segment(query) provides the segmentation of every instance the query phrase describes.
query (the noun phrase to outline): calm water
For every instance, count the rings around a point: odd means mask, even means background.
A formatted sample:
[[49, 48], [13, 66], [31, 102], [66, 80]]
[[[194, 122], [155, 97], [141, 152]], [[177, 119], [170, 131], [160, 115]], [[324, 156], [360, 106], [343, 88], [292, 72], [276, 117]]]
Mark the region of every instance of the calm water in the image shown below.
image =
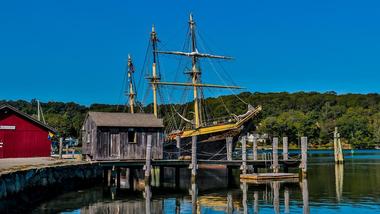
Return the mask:
[[[334, 166], [331, 151], [311, 151], [309, 157], [308, 179], [301, 182], [274, 182], [262, 184], [253, 184], [241, 183], [236, 179], [235, 187], [228, 187], [224, 170], [201, 170], [197, 185], [190, 185], [187, 179], [182, 179], [179, 191], [168, 187], [159, 189], [153, 186], [142, 187], [142, 191], [117, 190], [113, 188], [96, 187], [64, 194], [44, 202], [35, 209], [33, 213], [57, 213], [177, 213], [316, 213], [380, 213], [380, 150], [364, 151], [345, 151], [345, 166]], [[170, 186], [169, 182], [166, 186]]]

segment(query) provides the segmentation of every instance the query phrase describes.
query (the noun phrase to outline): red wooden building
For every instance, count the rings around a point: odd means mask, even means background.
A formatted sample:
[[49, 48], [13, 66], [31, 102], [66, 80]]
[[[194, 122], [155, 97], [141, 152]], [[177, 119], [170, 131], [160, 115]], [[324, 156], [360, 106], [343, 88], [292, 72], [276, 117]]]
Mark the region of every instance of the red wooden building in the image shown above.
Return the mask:
[[49, 157], [51, 154], [51, 142], [48, 138], [49, 132], [56, 133], [55, 129], [43, 123], [28, 115], [9, 105], [2, 105], [0, 108], [0, 158], [34, 157]]

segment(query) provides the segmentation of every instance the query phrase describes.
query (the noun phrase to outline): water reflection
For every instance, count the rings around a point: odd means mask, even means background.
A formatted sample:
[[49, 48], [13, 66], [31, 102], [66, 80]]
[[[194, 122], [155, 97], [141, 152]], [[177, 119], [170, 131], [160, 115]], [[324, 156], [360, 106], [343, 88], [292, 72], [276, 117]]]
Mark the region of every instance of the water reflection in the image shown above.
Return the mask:
[[[337, 165], [323, 161], [310, 165], [308, 179], [299, 181], [251, 183], [241, 182], [237, 179], [233, 180], [238, 186], [229, 187], [225, 171], [208, 169], [200, 172], [197, 184], [192, 184], [186, 178], [187, 169], [181, 171], [185, 178], [181, 178], [179, 188], [175, 188], [174, 179], [170, 178], [170, 172], [164, 174], [166, 183], [162, 185], [155, 182], [148, 186], [141, 186], [138, 181], [134, 181], [136, 187], [133, 191], [128, 189], [128, 180], [126, 180], [125, 189], [119, 189], [112, 187], [97, 187], [81, 191], [67, 193], [45, 202], [35, 209], [33, 213], [57, 213], [61, 212], [70, 213], [367, 213], [380, 213], [380, 161], [361, 159], [357, 162], [349, 160], [343, 165]], [[362, 155], [358, 151], [353, 155]], [[311, 162], [316, 161], [311, 158]], [[137, 178], [138, 172], [135, 172]]]

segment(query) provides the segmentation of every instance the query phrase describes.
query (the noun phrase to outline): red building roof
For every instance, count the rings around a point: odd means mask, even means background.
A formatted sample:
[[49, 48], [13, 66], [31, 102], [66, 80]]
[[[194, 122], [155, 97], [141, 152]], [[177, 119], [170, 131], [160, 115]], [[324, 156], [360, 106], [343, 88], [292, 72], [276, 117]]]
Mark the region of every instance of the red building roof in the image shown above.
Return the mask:
[[9, 110], [19, 115], [25, 119], [29, 120], [31, 122], [35, 123], [51, 132], [56, 133], [57, 133], [57, 130], [50, 126], [40, 121], [25, 113], [21, 111], [14, 107], [7, 104], [4, 104], [0, 106], [0, 114], [5, 108], [5, 110]]

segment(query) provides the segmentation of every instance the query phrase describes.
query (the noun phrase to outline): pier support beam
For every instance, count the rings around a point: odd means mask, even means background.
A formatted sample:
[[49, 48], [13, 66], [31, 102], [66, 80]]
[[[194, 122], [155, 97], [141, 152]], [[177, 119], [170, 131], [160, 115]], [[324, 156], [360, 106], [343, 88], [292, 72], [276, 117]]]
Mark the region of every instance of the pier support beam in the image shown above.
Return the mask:
[[144, 167], [145, 173], [145, 184], [149, 184], [150, 183], [151, 171], [151, 157], [152, 139], [152, 135], [148, 135], [147, 137], [146, 154], [146, 162]]
[[195, 183], [196, 179], [198, 165], [197, 164], [197, 136], [192, 136], [192, 152], [191, 169], [191, 182], [194, 183]]
[[308, 148], [307, 141], [308, 141], [307, 137], [301, 137], [301, 161], [300, 168], [301, 178], [306, 178], [307, 174], [307, 146]]
[[175, 167], [175, 187], [176, 189], [180, 189], [180, 167]]
[[242, 162], [241, 169], [243, 174], [247, 174], [247, 153], [246, 149], [247, 150], [246, 138], [244, 135], [241, 140], [242, 146]]
[[226, 140], [226, 144], [227, 156], [227, 160], [232, 160], [232, 151], [233, 153], [232, 149], [233, 151], [232, 147], [233, 149], [232, 143], [233, 145], [233, 137], [227, 137]]
[[279, 171], [278, 154], [278, 138], [276, 137], [273, 138], [272, 156], [273, 161], [272, 166], [272, 168], [274, 173], [278, 173]]

